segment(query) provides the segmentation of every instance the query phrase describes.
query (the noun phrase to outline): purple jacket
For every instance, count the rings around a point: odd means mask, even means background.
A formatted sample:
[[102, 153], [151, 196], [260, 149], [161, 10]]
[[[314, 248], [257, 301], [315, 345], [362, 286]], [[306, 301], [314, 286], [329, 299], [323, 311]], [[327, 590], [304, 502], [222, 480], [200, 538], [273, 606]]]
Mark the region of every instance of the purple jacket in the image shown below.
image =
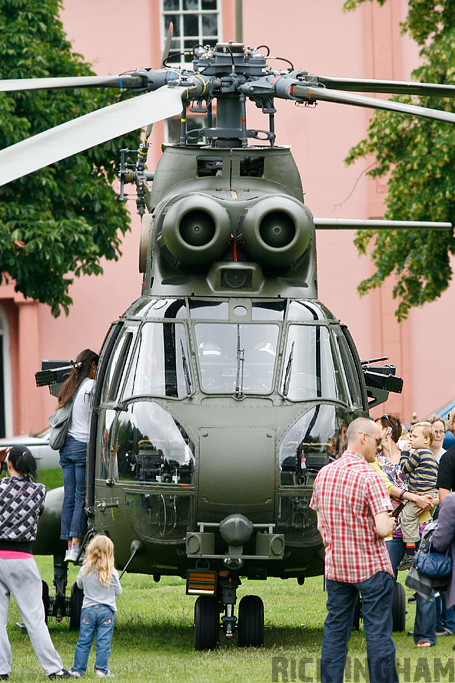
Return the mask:
[[[445, 495], [440, 507], [437, 526], [432, 537], [432, 547], [439, 552], [445, 552], [450, 545], [453, 564], [455, 568], [455, 492]], [[451, 577], [447, 593], [447, 607], [455, 605], [455, 572]]]

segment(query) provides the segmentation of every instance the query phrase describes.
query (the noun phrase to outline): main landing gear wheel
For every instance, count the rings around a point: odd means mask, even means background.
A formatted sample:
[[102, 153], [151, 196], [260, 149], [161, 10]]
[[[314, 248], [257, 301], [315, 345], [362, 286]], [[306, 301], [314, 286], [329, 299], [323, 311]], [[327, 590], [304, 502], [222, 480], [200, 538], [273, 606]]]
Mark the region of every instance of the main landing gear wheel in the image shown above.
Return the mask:
[[69, 629], [70, 631], [79, 630], [80, 624], [81, 613], [83, 600], [83, 591], [77, 585], [77, 583], [74, 583], [71, 590], [70, 603], [70, 610]]
[[257, 596], [249, 595], [242, 598], [239, 605], [238, 622], [238, 643], [239, 647], [261, 647], [264, 643], [264, 608], [262, 600]]
[[406, 606], [405, 591], [403, 585], [397, 582], [395, 584], [392, 605], [393, 631], [402, 632], [406, 631]]
[[195, 628], [194, 635], [194, 650], [213, 650], [218, 646], [220, 625], [218, 600], [213, 596], [202, 595], [197, 598], [194, 610], [194, 624]]

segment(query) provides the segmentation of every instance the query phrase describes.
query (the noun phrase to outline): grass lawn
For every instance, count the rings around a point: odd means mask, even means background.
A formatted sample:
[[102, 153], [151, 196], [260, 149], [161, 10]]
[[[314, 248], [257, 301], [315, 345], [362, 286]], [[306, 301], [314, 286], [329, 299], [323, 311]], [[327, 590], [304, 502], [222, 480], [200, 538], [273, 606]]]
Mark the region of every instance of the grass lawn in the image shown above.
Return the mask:
[[[178, 578], [166, 577], [156, 584], [150, 576], [125, 574], [122, 580], [124, 592], [119, 599], [110, 666], [118, 681], [135, 682], [143, 681], [213, 683], [291, 681], [317, 681], [316, 666], [322, 641], [322, 627], [325, 615], [325, 595], [322, 589], [322, 577], [307, 580], [304, 586], [298, 586], [297, 581], [272, 579], [266, 582], [245, 582], [238, 591], [239, 599], [247, 593], [262, 596], [265, 608], [265, 646], [260, 649], [241, 649], [236, 646], [237, 635], [229, 642], [221, 633], [219, 650], [211, 652], [194, 652], [192, 623], [195, 598], [185, 596], [184, 582]], [[401, 681], [454, 681], [454, 663], [452, 647], [455, 637], [440, 638], [435, 648], [416, 649], [410, 636], [394, 633]], [[13, 602], [7, 623], [13, 651], [13, 670], [10, 680], [14, 683], [45, 680], [26, 635], [16, 632], [15, 623], [20, 619]], [[352, 634], [349, 649], [351, 664], [345, 676], [345, 681], [365, 681], [369, 679], [364, 673], [366, 650], [362, 625], [360, 631]], [[49, 626], [52, 637], [66, 667], [71, 667], [78, 634], [69, 632], [67, 620], [59, 624], [51, 618]], [[43, 579], [52, 585], [52, 558], [42, 557], [37, 560]], [[406, 630], [412, 630], [415, 607], [409, 604]], [[96, 680], [93, 670], [94, 656], [92, 652], [86, 679]], [[71, 566], [68, 581], [74, 581], [78, 569]]]
[[49, 490], [63, 486], [63, 479], [62, 470], [59, 466], [59, 468], [55, 469], [42, 470], [38, 469], [37, 474], [37, 481], [46, 485], [46, 489]]

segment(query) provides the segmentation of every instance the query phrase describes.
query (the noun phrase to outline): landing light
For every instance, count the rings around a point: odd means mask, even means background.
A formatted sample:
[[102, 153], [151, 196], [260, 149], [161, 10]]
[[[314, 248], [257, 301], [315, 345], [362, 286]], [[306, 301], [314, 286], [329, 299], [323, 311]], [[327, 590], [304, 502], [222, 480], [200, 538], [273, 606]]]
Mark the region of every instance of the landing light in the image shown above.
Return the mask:
[[186, 595], [216, 595], [217, 574], [216, 572], [204, 571], [194, 571], [189, 570], [187, 574]]

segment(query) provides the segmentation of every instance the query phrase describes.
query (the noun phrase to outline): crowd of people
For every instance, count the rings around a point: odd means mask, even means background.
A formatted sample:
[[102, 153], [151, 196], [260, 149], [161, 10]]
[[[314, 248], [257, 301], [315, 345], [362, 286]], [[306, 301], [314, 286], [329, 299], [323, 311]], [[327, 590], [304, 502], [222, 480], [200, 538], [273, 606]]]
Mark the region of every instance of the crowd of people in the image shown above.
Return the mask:
[[[455, 435], [455, 413], [448, 414], [448, 425], [436, 414], [424, 422], [414, 423], [408, 433], [397, 415], [385, 414], [375, 420], [363, 417], [353, 420], [343, 433], [343, 446], [335, 460], [322, 468], [315, 479], [310, 507], [316, 511], [318, 527], [325, 547], [325, 570], [328, 614], [325, 620], [321, 659], [321, 683], [342, 683], [356, 604], [361, 595], [370, 683], [398, 683], [395, 661], [395, 647], [392, 637], [392, 603], [398, 572], [408, 570], [413, 564], [425, 526], [435, 517], [439, 519], [431, 541], [434, 549], [443, 553], [450, 547], [455, 563], [455, 445], [445, 453], [443, 443], [447, 427]], [[95, 673], [100, 677], [112, 677], [108, 664], [116, 610], [116, 598], [122, 591], [118, 574], [114, 566], [114, 546], [108, 536], [94, 535], [83, 552], [81, 545], [85, 532], [85, 469], [92, 394], [99, 355], [86, 348], [76, 359], [73, 370], [59, 393], [59, 409], [70, 409], [60, 454], [64, 486], [60, 537], [67, 542], [66, 562], [82, 563], [76, 583], [84, 592], [78, 640], [73, 666], [67, 671], [53, 644], [45, 621], [41, 580], [32, 552], [32, 544], [36, 537], [39, 517], [44, 509], [45, 486], [36, 482], [36, 461], [25, 445], [0, 450], [0, 464], [6, 460], [9, 477], [0, 480], [0, 680], [7, 680], [11, 671], [11, 650], [6, 628], [10, 597], [12, 593], [40, 664], [50, 679], [78, 678], [85, 674], [90, 650], [96, 635]], [[416, 613], [412, 635], [417, 648], [436, 645], [436, 637], [455, 635], [455, 577], [446, 591], [432, 592], [429, 601], [416, 592]]]
[[[443, 552], [450, 548], [455, 562], [455, 492], [455, 446], [445, 452], [442, 444], [447, 427], [443, 419], [435, 415], [427, 421], [413, 424], [408, 434], [397, 415], [384, 414], [375, 421], [368, 418], [357, 418], [347, 427], [347, 448], [339, 458], [321, 469], [315, 481], [310, 505], [317, 513], [318, 525], [325, 548], [325, 568], [328, 614], [325, 621], [321, 660], [321, 682], [342, 682], [349, 638], [353, 627], [355, 604], [361, 594], [370, 681], [376, 683], [392, 683], [398, 680], [395, 665], [395, 648], [392, 637], [392, 599], [398, 572], [407, 570], [412, 566], [426, 525], [434, 518], [439, 519], [431, 540], [434, 551]], [[415, 593], [416, 611], [414, 629], [410, 632], [418, 648], [435, 646], [438, 636], [455, 635], [455, 581], [450, 581], [448, 591], [433, 592], [428, 601], [419, 593]], [[448, 417], [448, 429], [455, 434], [455, 409]]]

